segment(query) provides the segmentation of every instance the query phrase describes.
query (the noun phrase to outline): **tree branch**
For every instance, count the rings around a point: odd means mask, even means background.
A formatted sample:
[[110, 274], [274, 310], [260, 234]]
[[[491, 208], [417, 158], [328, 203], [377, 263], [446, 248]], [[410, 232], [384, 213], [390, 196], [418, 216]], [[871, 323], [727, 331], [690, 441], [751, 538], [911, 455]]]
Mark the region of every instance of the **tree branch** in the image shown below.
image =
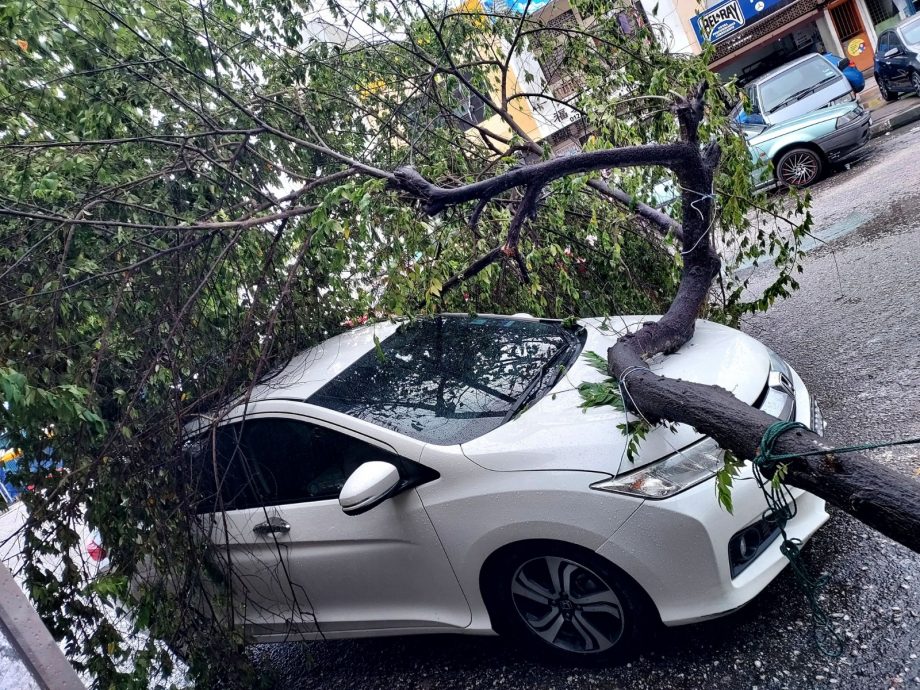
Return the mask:
[[435, 215], [447, 207], [473, 200], [490, 199], [503, 192], [515, 187], [538, 183], [542, 186], [552, 181], [569, 175], [604, 169], [644, 166], [664, 166], [677, 171], [688, 165], [699, 153], [695, 146], [680, 143], [625, 147], [581, 153], [516, 168], [490, 179], [454, 188], [443, 188], [429, 182], [411, 167], [398, 168], [393, 175], [392, 185], [424, 201], [426, 214]]

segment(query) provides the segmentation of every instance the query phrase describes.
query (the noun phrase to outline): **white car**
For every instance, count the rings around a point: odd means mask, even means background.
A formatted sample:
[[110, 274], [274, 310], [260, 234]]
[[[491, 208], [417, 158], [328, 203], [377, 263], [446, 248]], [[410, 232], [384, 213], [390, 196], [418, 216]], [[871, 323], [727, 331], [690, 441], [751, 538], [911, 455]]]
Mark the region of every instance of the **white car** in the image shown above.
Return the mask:
[[[723, 462], [717, 445], [688, 426], [654, 428], [631, 461], [626, 455], [625, 413], [609, 406], [582, 409], [578, 384], [605, 379], [582, 355], [590, 350], [603, 356], [621, 334], [657, 317], [586, 318], [572, 325], [526, 317], [447, 315], [402, 322], [371, 325], [342, 334], [296, 357], [283, 371], [255, 389], [250, 401], [221, 414], [218, 428], [192, 438], [189, 457], [200, 465], [199, 512], [214, 519], [214, 540], [230, 544], [235, 601], [250, 641], [259, 642], [433, 633], [512, 634], [544, 653], [568, 660], [615, 660], [634, 650], [655, 624], [679, 625], [727, 614], [753, 599], [786, 566], [775, 528], [764, 516], [766, 505], [747, 467], [735, 482], [733, 515], [717, 503], [714, 474]], [[779, 416], [813, 425], [819, 413], [800, 377], [782, 360], [753, 338], [723, 326], [700, 320], [694, 338], [673, 355], [657, 359], [652, 368], [667, 376], [722, 386], [742, 400]], [[794, 490], [799, 510], [786, 528], [790, 537], [806, 541], [827, 519], [823, 500]], [[215, 423], [203, 417], [196, 422], [200, 431]]]

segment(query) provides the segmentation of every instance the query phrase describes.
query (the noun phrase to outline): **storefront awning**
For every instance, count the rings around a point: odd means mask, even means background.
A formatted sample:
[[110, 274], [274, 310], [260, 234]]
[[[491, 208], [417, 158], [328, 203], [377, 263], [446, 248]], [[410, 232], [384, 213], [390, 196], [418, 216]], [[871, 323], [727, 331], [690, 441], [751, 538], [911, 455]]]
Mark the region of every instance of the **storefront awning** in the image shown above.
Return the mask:
[[787, 33], [797, 26], [815, 18], [824, 0], [796, 0], [790, 4], [770, 14], [718, 43], [713, 60], [710, 64], [710, 69], [717, 69], [739, 57], [744, 53], [769, 41], [778, 35]]

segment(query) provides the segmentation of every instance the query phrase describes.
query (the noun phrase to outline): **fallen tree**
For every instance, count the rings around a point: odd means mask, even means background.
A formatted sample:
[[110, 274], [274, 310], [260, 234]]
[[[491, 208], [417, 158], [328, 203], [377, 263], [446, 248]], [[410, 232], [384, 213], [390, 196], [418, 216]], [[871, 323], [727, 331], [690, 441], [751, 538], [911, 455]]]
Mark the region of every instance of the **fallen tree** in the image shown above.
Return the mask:
[[[680, 181], [683, 213], [681, 229], [683, 266], [678, 291], [662, 318], [622, 337], [608, 352], [608, 372], [629, 390], [625, 401], [632, 411], [651, 424], [666, 421], [688, 424], [719, 442], [720, 446], [749, 461], [758, 457], [763, 437], [778, 419], [739, 400], [723, 388], [661, 377], [651, 371], [646, 361], [657, 353], [672, 354], [692, 338], [696, 320], [702, 312], [722, 263], [712, 243], [713, 181], [719, 161], [719, 145], [700, 143], [698, 132], [704, 116], [706, 83], [701, 84], [688, 98], [674, 103], [674, 112], [680, 123], [681, 143], [666, 145], [648, 145], [577, 154], [516, 170], [478, 183], [447, 189], [429, 183], [410, 168], [397, 171], [397, 186], [424, 201], [426, 213], [435, 214], [450, 206], [471, 201], [483, 204], [510, 188], [521, 187], [525, 190], [511, 223], [504, 251], [513, 251], [523, 223], [537, 214], [536, 200], [542, 188], [554, 179], [568, 175], [610, 168], [658, 165], [671, 169]], [[772, 447], [776, 454], [796, 456], [788, 459], [782, 478], [787, 484], [809, 491], [912, 550], [920, 552], [920, 486], [857, 451], [836, 453], [823, 437], [805, 428], [780, 436]], [[768, 479], [775, 468], [766, 467]]]
[[[0, 46], [0, 296], [0, 426], [28, 456], [43, 460], [20, 478], [30, 486], [21, 573], [45, 622], [100, 687], [145, 687], [172, 674], [173, 662], [163, 644], [187, 651], [192, 677], [207, 687], [252, 687], [230, 598], [200, 610], [201, 583], [209, 576], [183, 477], [183, 420], [247, 390], [291, 355], [359, 321], [440, 311], [525, 312], [551, 317], [667, 313], [611, 349], [609, 364], [643, 418], [687, 422], [747, 459], [772, 421], [722, 391], [655, 377], [644, 364], [647, 356], [681, 347], [699, 315], [730, 323], [790, 292], [802, 256], [798, 241], [808, 229], [807, 199], [792, 200], [804, 214], [782, 230], [751, 217], [776, 213], [787, 200], [753, 195], [750, 154], [727, 120], [737, 89], [719, 84], [702, 59], [671, 55], [662, 46], [654, 23], [637, 17], [632, 3], [581, 2], [581, 13], [597, 17], [590, 27], [474, 8], [439, 9], [411, 0], [313, 9], [308, 3], [158, 0], [141, 12], [128, 0], [34, 1], [0, 11], [9, 39]], [[814, 492], [916, 550], [916, 484], [850, 454], [813, 456], [790, 463], [785, 480]], [[78, 557], [85, 523], [100, 530], [114, 568], [103, 578], [88, 579]], [[777, 268], [770, 286], [749, 302], [733, 266], [769, 256]], [[149, 561], [178, 587], [127, 590], [141, 561]], [[681, 188], [680, 221], [654, 206], [655, 188], [676, 179]], [[775, 446], [777, 453], [825, 448], [814, 434], [788, 432]], [[550, 145], [558, 139], [582, 150], [567, 157]]]

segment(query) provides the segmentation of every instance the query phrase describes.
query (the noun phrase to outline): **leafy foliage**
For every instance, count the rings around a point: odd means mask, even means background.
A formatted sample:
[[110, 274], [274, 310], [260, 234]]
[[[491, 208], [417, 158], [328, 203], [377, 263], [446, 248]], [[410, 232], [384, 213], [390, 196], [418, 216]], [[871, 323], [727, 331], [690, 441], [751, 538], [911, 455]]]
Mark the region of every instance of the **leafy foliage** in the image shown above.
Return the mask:
[[732, 513], [733, 507], [731, 491], [733, 484], [733, 480], [739, 475], [744, 464], [744, 462], [740, 460], [732, 453], [726, 450], [724, 453], [724, 466], [718, 470], [716, 477], [716, 496], [719, 503], [727, 512]]
[[603, 405], [609, 405], [619, 410], [624, 410], [622, 398], [618, 384], [614, 379], [601, 382], [586, 382], [582, 383], [578, 386], [578, 390], [583, 400], [580, 407], [586, 409], [592, 407]]
[[644, 420], [631, 420], [617, 425], [617, 427], [627, 438], [626, 457], [629, 462], [635, 462], [641, 443], [651, 431], [653, 427], [649, 423]]
[[[578, 392], [584, 401], [579, 405], [585, 412], [589, 408], [608, 404], [618, 410], [625, 410], [618, 381], [609, 377], [601, 382], [584, 382], [578, 385]], [[581, 356], [590, 366], [606, 376], [607, 372], [607, 361], [597, 353], [592, 351], [584, 351]]]

